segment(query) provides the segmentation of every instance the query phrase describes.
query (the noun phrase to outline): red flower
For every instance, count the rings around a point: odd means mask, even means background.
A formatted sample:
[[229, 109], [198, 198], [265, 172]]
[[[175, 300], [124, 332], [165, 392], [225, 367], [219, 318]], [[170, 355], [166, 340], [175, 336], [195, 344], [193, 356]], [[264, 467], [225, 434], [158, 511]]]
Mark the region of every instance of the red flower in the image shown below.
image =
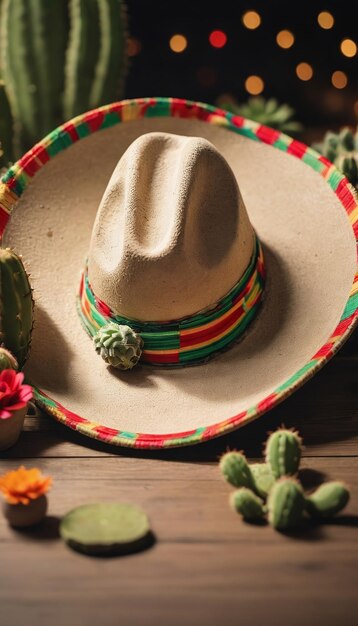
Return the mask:
[[28, 401], [32, 399], [33, 393], [31, 386], [22, 384], [24, 377], [24, 373], [16, 373], [16, 371], [11, 369], [0, 371], [0, 420], [10, 418], [14, 412], [25, 407]]

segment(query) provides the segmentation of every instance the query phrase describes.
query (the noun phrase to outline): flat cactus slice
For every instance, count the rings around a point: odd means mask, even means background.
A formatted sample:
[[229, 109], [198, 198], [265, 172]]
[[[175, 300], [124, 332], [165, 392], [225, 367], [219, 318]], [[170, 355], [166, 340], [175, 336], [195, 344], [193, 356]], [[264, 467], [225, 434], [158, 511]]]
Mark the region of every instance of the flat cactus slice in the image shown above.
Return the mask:
[[272, 472], [270, 464], [265, 463], [257, 463], [253, 464], [250, 464], [250, 468], [254, 483], [255, 491], [259, 496], [265, 499], [268, 495], [270, 490], [274, 484], [275, 478]]
[[287, 475], [296, 475], [298, 471], [301, 455], [301, 446], [302, 442], [297, 432], [281, 428], [270, 435], [266, 443], [265, 452], [266, 462], [270, 464], [273, 473], [276, 478]]
[[322, 485], [312, 494], [306, 498], [306, 509], [313, 518], [320, 519], [327, 519], [335, 515], [343, 509], [348, 503], [350, 496], [348, 488], [341, 481], [331, 481]]
[[72, 548], [80, 552], [90, 555], [103, 555], [126, 554], [138, 551], [149, 546], [151, 542], [150, 524], [147, 516], [143, 510], [133, 504], [105, 503], [95, 503], [77, 507], [65, 515], [60, 524], [60, 534], [63, 540]]
[[301, 485], [294, 479], [285, 477], [277, 481], [272, 488], [269, 494], [267, 503], [268, 515], [268, 520], [271, 526], [277, 530], [282, 531], [294, 530], [301, 524], [305, 508], [305, 497]]
[[261, 499], [249, 489], [243, 487], [231, 494], [230, 499], [231, 507], [237, 512], [242, 515], [243, 519], [246, 521], [255, 523], [263, 520], [265, 516], [265, 508]]
[[220, 470], [227, 482], [236, 487], [246, 487], [251, 489], [254, 487], [250, 467], [245, 457], [242, 453], [234, 451], [229, 451], [221, 457], [219, 465]]
[[27, 357], [30, 347], [33, 322], [33, 311], [34, 305], [31, 286], [24, 266], [20, 257], [11, 250], [0, 248], [0, 345], [4, 347], [11, 352], [18, 362], [19, 369], [22, 369]]

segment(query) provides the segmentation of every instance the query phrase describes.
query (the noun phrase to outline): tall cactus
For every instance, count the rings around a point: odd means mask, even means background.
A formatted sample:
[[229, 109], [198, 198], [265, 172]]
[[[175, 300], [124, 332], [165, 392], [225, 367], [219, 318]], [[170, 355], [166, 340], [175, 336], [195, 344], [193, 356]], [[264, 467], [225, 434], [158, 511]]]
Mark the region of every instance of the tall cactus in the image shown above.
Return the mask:
[[15, 123], [15, 134], [14, 145], [16, 158], [60, 123], [87, 110], [120, 98], [126, 63], [126, 12], [123, 0], [1, 0], [1, 19], [0, 48], [2, 71], [6, 89]]
[[32, 291], [27, 274], [21, 259], [12, 250], [0, 248], [0, 346], [2, 345], [9, 350], [18, 362], [20, 370], [25, 362], [30, 346], [33, 323], [33, 304]]

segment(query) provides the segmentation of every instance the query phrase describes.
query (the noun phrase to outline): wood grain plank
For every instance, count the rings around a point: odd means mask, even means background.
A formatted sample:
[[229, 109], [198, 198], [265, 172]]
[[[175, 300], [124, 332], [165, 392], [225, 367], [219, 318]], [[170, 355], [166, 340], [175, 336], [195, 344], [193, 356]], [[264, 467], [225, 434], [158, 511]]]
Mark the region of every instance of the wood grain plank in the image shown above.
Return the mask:
[[[356, 607], [358, 500], [358, 459], [305, 459], [303, 464], [305, 480], [315, 481], [321, 474], [349, 481], [352, 489], [352, 499], [346, 514], [331, 524], [311, 528], [305, 533], [288, 536], [279, 534], [267, 527], [245, 525], [228, 507], [229, 486], [222, 481], [216, 465], [183, 463], [115, 457], [93, 459], [40, 459], [37, 465], [54, 476], [54, 488], [50, 495], [50, 514], [54, 517], [40, 530], [17, 533], [0, 520], [0, 623], [9, 626], [22, 624], [86, 626], [117, 625], [216, 625], [224, 620], [226, 624], [280, 624], [287, 620], [291, 626], [322, 623], [328, 626], [354, 623]], [[157, 541], [153, 548], [141, 554], [111, 559], [90, 559], [69, 550], [56, 536], [57, 519], [75, 505], [98, 499], [132, 501], [143, 506], [150, 516]], [[0, 461], [0, 472], [17, 464], [16, 459]]]
[[253, 422], [229, 435], [196, 446], [157, 452], [143, 452], [107, 446], [80, 435], [57, 423], [51, 418], [45, 415], [41, 418], [30, 418], [26, 421], [25, 430], [16, 446], [1, 456], [5, 458], [56, 457], [119, 455], [196, 461], [201, 460], [214, 461], [225, 449], [234, 447], [245, 450], [249, 456], [260, 456], [263, 442], [267, 436], [267, 432], [273, 430], [283, 423], [288, 427], [298, 428], [303, 437], [305, 445], [304, 456], [356, 455], [358, 447], [358, 360], [350, 358], [335, 358], [315, 376], [300, 389], [275, 409]]

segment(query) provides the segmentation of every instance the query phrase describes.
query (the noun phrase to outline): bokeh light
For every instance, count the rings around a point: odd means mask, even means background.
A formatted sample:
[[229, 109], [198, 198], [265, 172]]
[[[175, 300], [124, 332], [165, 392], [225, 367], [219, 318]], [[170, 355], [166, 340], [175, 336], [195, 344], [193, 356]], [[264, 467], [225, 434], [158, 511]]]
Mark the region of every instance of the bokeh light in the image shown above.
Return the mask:
[[253, 30], [259, 27], [261, 23], [261, 18], [259, 14], [255, 11], [248, 11], [244, 13], [242, 17], [242, 21], [245, 27], [251, 30]]
[[247, 78], [245, 82], [245, 88], [248, 93], [252, 95], [259, 95], [264, 89], [264, 82], [262, 78], [256, 75], [252, 75], [248, 77]]
[[345, 88], [348, 83], [348, 79], [346, 74], [342, 71], [338, 70], [332, 73], [331, 79], [332, 85], [338, 89], [342, 89]]
[[220, 30], [215, 30], [210, 33], [209, 37], [209, 41], [212, 46], [216, 48], [222, 48], [226, 45], [227, 41], [227, 34]]
[[343, 55], [347, 57], [353, 57], [356, 55], [357, 51], [357, 47], [356, 43], [352, 40], [348, 38], [344, 39], [343, 39], [340, 45], [340, 48]]
[[142, 49], [142, 45], [140, 41], [136, 38], [132, 37], [128, 39], [127, 46], [127, 53], [129, 57], [137, 56], [140, 53]]
[[296, 67], [296, 74], [299, 79], [303, 81], [307, 81], [311, 79], [313, 75], [313, 69], [311, 65], [305, 62], [300, 62]]
[[180, 53], [184, 51], [187, 47], [188, 43], [187, 39], [184, 35], [180, 34], [176, 34], [171, 37], [169, 42], [169, 46], [172, 51], [176, 53]]
[[279, 46], [284, 49], [289, 49], [293, 45], [295, 40], [294, 36], [292, 32], [287, 30], [283, 30], [278, 33], [276, 37], [276, 41]]
[[332, 14], [330, 12], [326, 11], [321, 11], [323, 12], [320, 12], [317, 18], [318, 23], [320, 27], [327, 30], [332, 28], [334, 24], [334, 18]]

